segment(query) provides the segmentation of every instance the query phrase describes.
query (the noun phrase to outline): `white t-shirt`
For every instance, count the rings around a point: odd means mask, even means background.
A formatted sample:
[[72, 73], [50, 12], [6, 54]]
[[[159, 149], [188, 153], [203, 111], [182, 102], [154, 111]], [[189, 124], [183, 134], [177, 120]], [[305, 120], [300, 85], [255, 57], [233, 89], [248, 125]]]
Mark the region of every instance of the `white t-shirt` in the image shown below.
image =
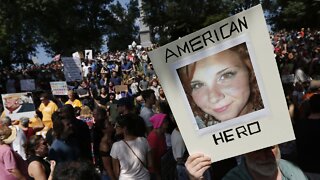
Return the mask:
[[133, 82], [130, 86], [131, 91], [133, 95], [138, 93], [139, 92], [138, 87], [138, 82]]
[[26, 144], [27, 140], [25, 135], [23, 131], [20, 127], [16, 126], [13, 126], [16, 128], [17, 134], [16, 138], [15, 139], [12, 143], [12, 149], [15, 151], [25, 160], [27, 159], [26, 156], [26, 154], [24, 146]]
[[141, 110], [139, 115], [143, 118], [147, 127], [153, 127], [152, 123], [150, 122], [150, 118], [154, 115], [154, 111], [153, 113], [152, 109], [145, 107], [144, 106]]
[[183, 156], [186, 150], [186, 147], [180, 132], [175, 129], [174, 129], [171, 135], [171, 139], [173, 155], [176, 161], [177, 159], [178, 158], [184, 157]]
[[[149, 180], [150, 176], [148, 171], [140, 161], [141, 160], [146, 166], [147, 162], [147, 155], [150, 150], [151, 150], [146, 138], [142, 137], [138, 137], [134, 140], [128, 141], [126, 141], [131, 148], [131, 149], [127, 146], [125, 142], [121, 141], [115, 142], [112, 147], [111, 152], [110, 154], [112, 158], [117, 159], [119, 160], [120, 164], [120, 173], [119, 180]], [[140, 160], [135, 156], [137, 155], [140, 159]], [[134, 153], [132, 151], [133, 149]], [[133, 154], [135, 153], [136, 155]]]

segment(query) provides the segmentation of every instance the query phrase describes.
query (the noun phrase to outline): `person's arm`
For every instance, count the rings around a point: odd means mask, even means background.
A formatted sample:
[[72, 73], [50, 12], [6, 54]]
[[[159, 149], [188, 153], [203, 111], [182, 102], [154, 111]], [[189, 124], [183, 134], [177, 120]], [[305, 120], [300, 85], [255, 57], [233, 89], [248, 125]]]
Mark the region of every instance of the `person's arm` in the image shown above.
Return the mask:
[[105, 170], [106, 170], [107, 174], [111, 180], [116, 180], [115, 174], [114, 174], [112, 166], [112, 157], [110, 156], [111, 155], [106, 153], [110, 153], [110, 147], [107, 143], [107, 139], [103, 137], [100, 143], [100, 149], [99, 147], [101, 158], [102, 156], [103, 166]]
[[118, 159], [116, 159], [112, 158], [112, 163], [114, 175], [115, 175], [116, 179], [119, 179], [120, 173], [120, 163]]
[[37, 132], [42, 130], [42, 128], [43, 130], [45, 126], [44, 125], [44, 124], [40, 118], [36, 116], [37, 117], [35, 117], [37, 121], [38, 121], [40, 125], [38, 126], [33, 127], [34, 132]]
[[148, 169], [153, 169], [154, 167], [153, 155], [151, 149], [149, 152], [148, 150], [147, 157], [147, 163]]
[[203, 179], [203, 173], [209, 168], [210, 168], [212, 162], [211, 161], [210, 157], [208, 157], [202, 154], [196, 153], [198, 154], [193, 154], [189, 156], [185, 164], [190, 180], [199, 180]]
[[142, 91], [143, 91], [141, 81], [139, 81], [138, 86], [139, 90]]
[[29, 176], [34, 178], [36, 180], [44, 180], [48, 179], [46, 177], [45, 170], [42, 164], [38, 161], [33, 161], [29, 164], [28, 168], [28, 172]]
[[57, 163], [53, 160], [51, 160], [50, 163], [50, 174], [48, 178], [48, 180], [52, 180], [53, 178], [53, 174], [56, 164]]

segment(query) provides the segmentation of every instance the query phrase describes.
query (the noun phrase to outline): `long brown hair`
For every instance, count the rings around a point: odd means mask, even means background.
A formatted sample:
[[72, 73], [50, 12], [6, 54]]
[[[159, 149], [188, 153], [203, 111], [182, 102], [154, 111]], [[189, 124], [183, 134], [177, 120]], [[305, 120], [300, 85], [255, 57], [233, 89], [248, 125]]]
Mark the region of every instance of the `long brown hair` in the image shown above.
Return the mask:
[[[241, 44], [235, 46], [228, 49], [226, 49], [234, 52], [237, 53], [245, 65], [249, 73], [250, 97], [249, 95], [248, 103], [246, 104], [250, 104], [253, 108], [252, 111], [258, 110], [263, 108], [264, 107], [259, 89], [254, 71], [247, 48], [245, 43], [241, 43]], [[186, 94], [192, 110], [195, 116], [197, 115], [201, 117], [207, 127], [209, 119], [215, 121], [212, 123], [219, 123], [220, 121], [214, 117], [207, 114], [200, 109], [196, 104], [193, 99], [191, 95], [192, 94], [191, 83], [190, 83], [193, 77], [196, 68], [197, 62], [195, 62], [181, 68], [177, 70], [179, 76]]]

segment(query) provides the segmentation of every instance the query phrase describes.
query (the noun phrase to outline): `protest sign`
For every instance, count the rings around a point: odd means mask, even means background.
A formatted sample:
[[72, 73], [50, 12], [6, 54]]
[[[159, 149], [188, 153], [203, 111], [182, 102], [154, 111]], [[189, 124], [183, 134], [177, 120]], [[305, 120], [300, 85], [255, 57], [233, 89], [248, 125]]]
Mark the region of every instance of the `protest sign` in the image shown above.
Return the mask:
[[13, 120], [19, 120], [19, 118], [23, 117], [27, 117], [31, 118], [34, 117], [35, 113], [35, 109], [32, 97], [32, 93], [30, 92], [27, 92], [23, 93], [18, 93], [6, 94], [2, 94], [2, 99], [4, 110], [2, 116], [8, 116]]
[[35, 80], [33, 79], [24, 79], [20, 80], [20, 85], [21, 91], [34, 91], [35, 89]]
[[261, 4], [195, 32], [148, 53], [154, 66], [186, 145], [190, 154], [201, 152], [211, 157], [214, 162], [291, 140], [295, 139], [292, 127], [274, 55]]
[[50, 82], [51, 90], [53, 95], [67, 95], [68, 89], [67, 83], [64, 81], [58, 81], [54, 82]]
[[81, 71], [82, 73], [81, 63], [80, 59], [76, 57], [62, 57], [63, 66], [64, 68], [64, 72], [65, 78], [67, 82], [73, 81], [82, 80], [82, 76]]
[[92, 50], [85, 50], [85, 59], [93, 60], [91, 59], [93, 59], [93, 54]]
[[128, 86], [126, 85], [116, 85], [115, 88], [115, 92], [118, 92], [116, 93], [121, 92], [128, 92]]

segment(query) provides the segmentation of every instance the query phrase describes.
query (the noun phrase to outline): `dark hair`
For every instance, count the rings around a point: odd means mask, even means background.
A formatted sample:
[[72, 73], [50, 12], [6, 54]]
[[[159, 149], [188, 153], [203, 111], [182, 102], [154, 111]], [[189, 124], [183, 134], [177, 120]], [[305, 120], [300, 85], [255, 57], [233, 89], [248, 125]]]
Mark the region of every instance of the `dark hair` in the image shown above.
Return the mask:
[[57, 139], [62, 139], [63, 137], [64, 130], [64, 126], [63, 121], [69, 122], [67, 121], [71, 121], [73, 120], [67, 117], [63, 117], [60, 112], [55, 112], [52, 114], [53, 130], [54, 134]]
[[42, 93], [40, 96], [40, 98], [49, 99], [49, 94], [47, 93]]
[[59, 110], [61, 116], [63, 116], [65, 118], [75, 118], [75, 110], [71, 104], [64, 104]]
[[71, 161], [67, 162], [60, 163], [55, 167], [53, 174], [53, 180], [98, 180], [100, 179], [99, 175], [96, 171], [94, 167], [90, 162], [86, 161]]
[[142, 91], [141, 94], [144, 100], [147, 101], [145, 100], [149, 98], [153, 95], [151, 94], [154, 94], [154, 90], [150, 89], [149, 89]]
[[36, 153], [35, 151], [38, 146], [40, 142], [43, 138], [42, 136], [38, 135], [34, 135], [30, 137], [26, 144], [25, 149], [26, 153], [28, 157], [32, 155], [35, 155]]
[[320, 113], [320, 94], [315, 94], [311, 96], [309, 101], [310, 105], [310, 109], [312, 113]]
[[129, 113], [124, 115], [116, 117], [116, 122], [118, 123], [120, 127], [126, 127], [127, 129], [128, 134], [140, 137], [143, 136], [144, 136], [144, 132], [146, 131], [146, 126], [145, 128], [144, 120], [138, 115], [133, 113]]
[[102, 129], [104, 128], [104, 124], [107, 118], [107, 113], [106, 109], [99, 107], [98, 107], [94, 109], [93, 115], [96, 123], [96, 127], [98, 127]]

